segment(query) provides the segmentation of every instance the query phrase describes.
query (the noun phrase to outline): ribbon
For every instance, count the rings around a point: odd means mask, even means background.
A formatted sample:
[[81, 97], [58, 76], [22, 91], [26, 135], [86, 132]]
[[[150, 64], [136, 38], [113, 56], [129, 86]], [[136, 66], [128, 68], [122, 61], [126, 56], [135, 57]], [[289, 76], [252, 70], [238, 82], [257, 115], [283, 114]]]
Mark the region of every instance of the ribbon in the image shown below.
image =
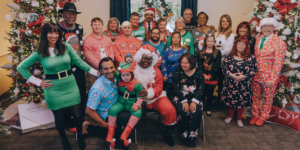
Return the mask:
[[291, 9], [296, 8], [297, 8], [298, 3], [297, 2], [291, 3], [291, 1], [289, 0], [279, 0], [275, 2], [273, 6], [273, 7], [278, 9], [280, 14], [283, 15], [287, 14]]
[[43, 21], [44, 23], [45, 18], [40, 15], [38, 19], [37, 20], [32, 22], [27, 25], [28, 28], [30, 28], [34, 26], [40, 25], [41, 28], [42, 26]]

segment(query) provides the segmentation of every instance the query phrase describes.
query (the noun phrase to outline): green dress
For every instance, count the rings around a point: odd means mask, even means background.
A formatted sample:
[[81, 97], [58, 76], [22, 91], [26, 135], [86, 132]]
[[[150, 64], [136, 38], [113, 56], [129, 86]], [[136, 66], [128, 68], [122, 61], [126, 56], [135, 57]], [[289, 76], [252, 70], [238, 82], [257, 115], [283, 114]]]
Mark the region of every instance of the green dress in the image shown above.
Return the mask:
[[[186, 31], [181, 37], [181, 44], [182, 46], [187, 45], [189, 48], [189, 53], [193, 55], [194, 55], [194, 48], [193, 39], [193, 35], [188, 31]], [[169, 47], [171, 44], [171, 36], [169, 36], [167, 40], [167, 42], [166, 46]]]
[[[81, 58], [77, 56], [71, 45], [65, 42], [65, 47], [66, 47], [64, 55], [58, 55], [60, 56], [55, 55], [54, 57], [46, 56], [48, 57], [42, 57], [38, 52], [34, 52], [27, 58], [18, 65], [17, 69], [21, 74], [24, 78], [28, 79], [33, 75], [29, 72], [28, 68], [37, 62], [40, 62], [44, 70], [45, 74], [57, 74], [58, 72], [71, 69], [71, 65], [75, 65], [77, 66], [86, 72], [87, 72], [92, 68], [81, 59]], [[56, 110], [72, 106], [80, 103], [80, 94], [75, 78], [73, 74], [65, 78], [61, 79], [53, 79], [52, 82], [53, 86], [47, 89], [45, 87], [44, 91], [45, 99], [48, 105], [49, 109]]]

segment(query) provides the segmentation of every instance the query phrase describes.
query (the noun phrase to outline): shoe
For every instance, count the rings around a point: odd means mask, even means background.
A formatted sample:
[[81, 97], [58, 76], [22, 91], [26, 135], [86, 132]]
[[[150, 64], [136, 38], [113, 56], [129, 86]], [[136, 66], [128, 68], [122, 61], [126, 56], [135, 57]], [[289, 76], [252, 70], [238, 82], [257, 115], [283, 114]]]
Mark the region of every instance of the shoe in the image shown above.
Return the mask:
[[121, 135], [120, 139], [123, 141], [125, 147], [128, 147], [131, 142], [127, 139], [129, 136], [133, 128], [127, 125], [122, 134]]
[[224, 123], [229, 124], [232, 120], [232, 118], [227, 117], [224, 121]]
[[189, 138], [187, 141], [187, 146], [191, 147], [195, 147], [196, 146], [195, 139], [193, 138]]
[[75, 127], [71, 128], [69, 128], [69, 131], [73, 133], [77, 133], [77, 128]]
[[88, 129], [89, 123], [88, 121], [84, 121], [82, 127], [82, 135], [88, 134], [87, 127]]
[[237, 123], [238, 127], [242, 128], [244, 126], [242, 120], [237, 120]]
[[212, 115], [211, 111], [206, 111], [206, 115], [209, 117], [213, 116]]
[[261, 118], [257, 119], [257, 120], [255, 124], [256, 124], [256, 126], [260, 127], [264, 125], [265, 120]]
[[63, 140], [62, 142], [63, 146], [63, 150], [72, 150], [72, 149], [68, 140]]
[[255, 125], [258, 118], [259, 117], [252, 117], [249, 121], [250, 126], [251, 125]]
[[114, 136], [115, 131], [115, 127], [113, 126], [109, 126], [108, 131], [107, 138], [106, 136], [106, 141], [110, 143], [110, 147], [112, 148], [116, 145], [115, 144], [114, 142], [115, 142], [113, 138]]
[[166, 126], [165, 128], [164, 141], [171, 147], [175, 146], [174, 145], [174, 141], [173, 137], [174, 127], [172, 126]]

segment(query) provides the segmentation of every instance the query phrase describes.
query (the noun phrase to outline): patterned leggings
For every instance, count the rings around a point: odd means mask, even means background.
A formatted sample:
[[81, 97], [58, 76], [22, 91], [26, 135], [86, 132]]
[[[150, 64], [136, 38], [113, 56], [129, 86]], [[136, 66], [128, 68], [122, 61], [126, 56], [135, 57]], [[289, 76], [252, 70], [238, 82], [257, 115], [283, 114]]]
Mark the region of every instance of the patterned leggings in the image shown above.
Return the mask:
[[[259, 117], [266, 120], [267, 119], [269, 118], [269, 113], [270, 113], [273, 101], [273, 95], [275, 94], [276, 88], [277, 87], [267, 87], [265, 84], [254, 81], [253, 84], [253, 96], [252, 113], [254, 117]], [[260, 105], [261, 99], [261, 94], [263, 94], [263, 102], [261, 108]]]

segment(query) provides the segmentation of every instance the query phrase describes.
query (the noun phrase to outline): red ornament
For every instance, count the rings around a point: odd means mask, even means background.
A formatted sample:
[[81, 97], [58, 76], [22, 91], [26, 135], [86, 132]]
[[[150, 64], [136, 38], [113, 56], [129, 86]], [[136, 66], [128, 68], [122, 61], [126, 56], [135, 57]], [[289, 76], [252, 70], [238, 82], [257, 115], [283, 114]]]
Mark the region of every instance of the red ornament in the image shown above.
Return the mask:
[[261, 3], [258, 7], [259, 10], [262, 10], [264, 7]]
[[18, 52], [16, 51], [20, 48], [17, 46], [12, 46], [11, 49], [12, 52]]
[[28, 97], [30, 94], [28, 93], [23, 94]]

